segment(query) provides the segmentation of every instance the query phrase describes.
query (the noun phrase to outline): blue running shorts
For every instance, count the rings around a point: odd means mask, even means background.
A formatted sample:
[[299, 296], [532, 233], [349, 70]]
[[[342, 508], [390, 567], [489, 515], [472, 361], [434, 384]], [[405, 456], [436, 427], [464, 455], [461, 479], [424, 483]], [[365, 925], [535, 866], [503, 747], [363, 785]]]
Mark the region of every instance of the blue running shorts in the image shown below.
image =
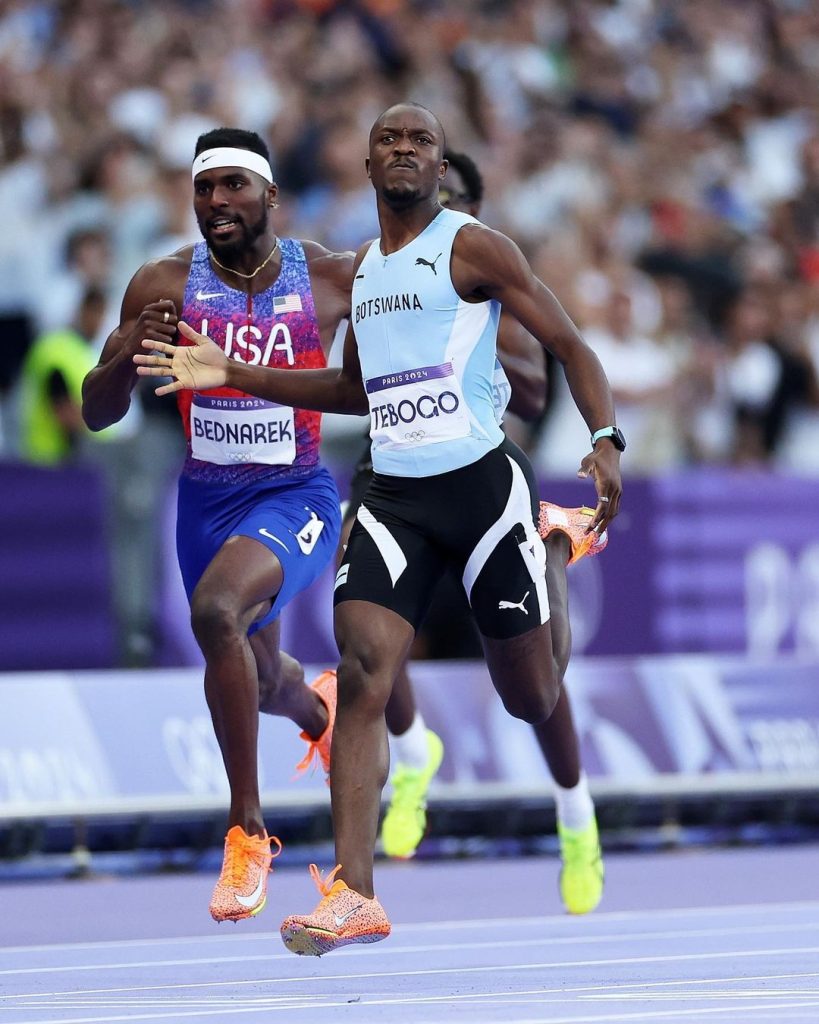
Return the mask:
[[206, 568], [223, 544], [232, 536], [247, 536], [263, 544], [278, 557], [283, 569], [283, 584], [267, 616], [252, 625], [249, 634], [275, 621], [290, 600], [316, 580], [335, 555], [339, 539], [341, 519], [339, 497], [334, 481], [325, 468], [320, 469], [307, 479], [280, 483], [265, 479], [257, 484], [225, 485], [193, 480], [184, 476], [179, 479], [177, 514], [177, 555], [184, 585], [189, 601]]

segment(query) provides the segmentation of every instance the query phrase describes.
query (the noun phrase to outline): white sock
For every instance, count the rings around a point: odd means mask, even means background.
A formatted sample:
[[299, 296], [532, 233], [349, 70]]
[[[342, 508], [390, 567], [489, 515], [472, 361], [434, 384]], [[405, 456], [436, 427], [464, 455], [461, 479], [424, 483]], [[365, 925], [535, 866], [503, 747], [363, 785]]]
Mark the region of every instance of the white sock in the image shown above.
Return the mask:
[[393, 766], [399, 762], [410, 769], [422, 770], [426, 767], [429, 757], [429, 753], [426, 735], [426, 725], [420, 712], [416, 711], [410, 728], [402, 734], [390, 737]]
[[594, 805], [590, 794], [586, 774], [581, 771], [578, 784], [570, 788], [565, 788], [553, 782], [557, 816], [560, 823], [565, 827], [575, 830], [581, 830], [587, 827], [594, 817]]

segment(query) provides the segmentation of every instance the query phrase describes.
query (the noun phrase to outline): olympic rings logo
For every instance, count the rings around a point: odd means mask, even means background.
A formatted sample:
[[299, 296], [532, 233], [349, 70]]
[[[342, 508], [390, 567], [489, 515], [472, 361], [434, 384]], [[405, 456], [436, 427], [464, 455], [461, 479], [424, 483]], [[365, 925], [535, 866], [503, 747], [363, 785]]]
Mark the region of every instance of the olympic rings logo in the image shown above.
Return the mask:
[[420, 442], [425, 436], [426, 432], [423, 430], [417, 430], [405, 433], [405, 440], [415, 442]]

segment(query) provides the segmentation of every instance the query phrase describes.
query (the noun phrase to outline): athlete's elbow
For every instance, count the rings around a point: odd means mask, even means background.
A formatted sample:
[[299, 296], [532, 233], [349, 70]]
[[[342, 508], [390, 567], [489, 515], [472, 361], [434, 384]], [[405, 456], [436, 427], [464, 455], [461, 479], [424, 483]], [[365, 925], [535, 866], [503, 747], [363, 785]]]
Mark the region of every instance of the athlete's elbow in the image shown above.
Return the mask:
[[368, 402], [364, 399], [356, 398], [348, 409], [348, 412], [353, 415], [363, 415], [368, 414], [369, 410]]
[[360, 383], [354, 382], [347, 383], [343, 381], [338, 393], [340, 407], [338, 411], [352, 415], [363, 415], [369, 413], [369, 405], [366, 394]]
[[81, 412], [82, 418], [87, 428], [94, 433], [100, 432], [118, 421], [124, 416], [128, 409], [116, 410], [102, 406], [90, 399], [84, 398], [82, 403]]

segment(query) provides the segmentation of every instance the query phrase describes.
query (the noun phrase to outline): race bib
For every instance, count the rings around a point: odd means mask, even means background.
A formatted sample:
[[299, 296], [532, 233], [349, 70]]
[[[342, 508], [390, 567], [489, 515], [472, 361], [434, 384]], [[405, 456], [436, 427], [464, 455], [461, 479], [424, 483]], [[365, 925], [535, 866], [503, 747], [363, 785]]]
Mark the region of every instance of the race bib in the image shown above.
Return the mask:
[[195, 459], [219, 465], [258, 463], [273, 465], [290, 465], [295, 461], [296, 451], [294, 413], [292, 408], [251, 397], [221, 397], [195, 394], [191, 408], [191, 438], [192, 454]]
[[370, 408], [372, 445], [382, 450], [403, 449], [448, 441], [468, 436], [471, 431], [469, 415], [459, 382], [453, 371], [451, 362], [437, 366], [423, 367], [367, 380], [366, 387]]

